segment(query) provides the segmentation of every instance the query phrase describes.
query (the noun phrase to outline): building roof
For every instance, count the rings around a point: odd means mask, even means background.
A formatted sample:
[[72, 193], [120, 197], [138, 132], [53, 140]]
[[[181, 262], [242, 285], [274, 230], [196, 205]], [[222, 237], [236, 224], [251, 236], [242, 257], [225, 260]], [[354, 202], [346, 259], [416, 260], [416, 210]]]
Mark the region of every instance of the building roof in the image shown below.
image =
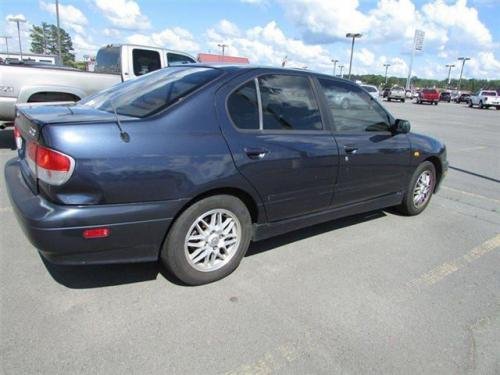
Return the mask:
[[201, 53], [199, 53], [197, 59], [199, 62], [204, 63], [214, 63], [221, 64], [219, 63], [240, 64], [249, 64], [249, 59], [245, 57], [228, 56], [224, 55], [225, 56], [215, 54]]

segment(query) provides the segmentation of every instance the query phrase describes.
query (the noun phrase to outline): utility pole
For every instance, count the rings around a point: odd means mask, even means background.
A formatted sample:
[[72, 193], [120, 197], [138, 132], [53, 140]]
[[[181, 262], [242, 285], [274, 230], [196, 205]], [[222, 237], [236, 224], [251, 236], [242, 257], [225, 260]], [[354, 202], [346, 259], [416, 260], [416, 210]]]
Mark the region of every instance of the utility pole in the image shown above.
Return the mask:
[[468, 57], [460, 57], [456, 60], [461, 61], [462, 61], [462, 64], [461, 68], [459, 81], [458, 85], [458, 89], [459, 91], [461, 86], [461, 82], [464, 66], [466, 61], [471, 59]]
[[59, 8], [59, 2], [60, 1], [56, 0], [56, 12], [57, 32], [57, 41], [59, 64], [63, 65], [62, 55], [61, 44], [60, 27]]
[[340, 78], [343, 78], [343, 71], [344, 65], [339, 65], [340, 72], [339, 74]]
[[347, 33], [346, 36], [348, 38], [352, 38], [351, 50], [350, 59], [349, 70], [348, 77], [349, 81], [351, 78], [351, 74], [352, 64], [354, 45], [356, 37], [357, 38], [359, 38], [363, 35], [359, 33]]
[[225, 48], [229, 46], [228, 45], [223, 43], [219, 44], [218, 43], [218, 48], [219, 46], [222, 50], [222, 60], [224, 60], [225, 52]]
[[424, 37], [425, 36], [425, 32], [419, 29], [415, 30], [414, 38], [414, 42], [412, 48], [411, 60], [410, 62], [408, 76], [406, 84], [406, 90], [410, 90], [411, 82], [412, 67], [416, 49], [417, 50], [422, 50]]
[[383, 64], [383, 65], [385, 68], [385, 85], [387, 85], [387, 81], [388, 69], [391, 65], [392, 64]]
[[14, 22], [17, 24], [18, 35], [19, 47], [20, 55], [20, 59], [21, 63], [23, 61], [22, 50], [21, 40], [20, 31], [20, 23], [25, 23], [26, 21], [27, 20], [22, 17], [17, 16], [15, 17], [9, 17], [7, 21]]
[[336, 65], [339, 60], [333, 59], [331, 61], [333, 64], [333, 75], [335, 78], [336, 70]]
[[8, 59], [9, 57], [8, 40], [9, 39], [13, 38], [11, 36], [3, 35], [1, 36], [0, 37], [1, 38], [5, 40], [6, 48], [6, 53]]
[[448, 78], [447, 80], [448, 84], [448, 88], [450, 86], [451, 80], [451, 68], [455, 67], [455, 65], [453, 64], [448, 64], [444, 65], [448, 68]]

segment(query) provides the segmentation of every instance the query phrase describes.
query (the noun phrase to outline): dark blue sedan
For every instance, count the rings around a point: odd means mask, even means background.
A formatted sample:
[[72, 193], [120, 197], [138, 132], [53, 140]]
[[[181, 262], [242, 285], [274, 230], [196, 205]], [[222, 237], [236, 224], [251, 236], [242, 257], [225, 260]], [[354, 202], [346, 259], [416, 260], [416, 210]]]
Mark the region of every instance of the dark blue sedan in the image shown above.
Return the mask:
[[71, 106], [34, 106], [21, 109], [16, 118], [14, 132], [19, 155], [6, 165], [5, 172], [10, 198], [22, 228], [35, 247], [50, 261], [65, 264], [85, 264], [154, 261], [160, 259], [170, 271], [187, 284], [202, 284], [225, 277], [238, 266], [250, 243], [306, 226], [362, 212], [396, 206], [407, 215], [416, 215], [424, 210], [447, 171], [445, 146], [433, 138], [409, 133], [409, 122], [394, 117], [358, 85], [341, 79], [305, 71], [244, 66], [215, 66], [195, 65], [163, 69], [118, 85]]

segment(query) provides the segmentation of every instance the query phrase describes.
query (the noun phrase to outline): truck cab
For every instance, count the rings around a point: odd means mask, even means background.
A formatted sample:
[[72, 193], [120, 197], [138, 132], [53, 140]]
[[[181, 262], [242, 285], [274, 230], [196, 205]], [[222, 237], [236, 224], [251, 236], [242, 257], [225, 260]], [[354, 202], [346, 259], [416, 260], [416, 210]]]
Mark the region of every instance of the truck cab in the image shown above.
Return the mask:
[[191, 63], [196, 63], [195, 58], [186, 53], [157, 47], [148, 47], [137, 45], [124, 44], [122, 45], [108, 45], [99, 49], [96, 56], [95, 73], [121, 74], [123, 81], [140, 76], [149, 72], [168, 66]]

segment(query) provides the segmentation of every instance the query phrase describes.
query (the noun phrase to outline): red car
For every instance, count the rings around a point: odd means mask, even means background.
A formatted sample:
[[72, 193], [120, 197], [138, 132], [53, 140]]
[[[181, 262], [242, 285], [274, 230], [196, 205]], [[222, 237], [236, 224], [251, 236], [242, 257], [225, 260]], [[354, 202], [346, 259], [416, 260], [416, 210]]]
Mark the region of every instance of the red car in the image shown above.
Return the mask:
[[417, 99], [417, 104], [421, 104], [425, 102], [432, 104], [438, 105], [440, 95], [438, 91], [435, 89], [424, 89], [419, 92]]

